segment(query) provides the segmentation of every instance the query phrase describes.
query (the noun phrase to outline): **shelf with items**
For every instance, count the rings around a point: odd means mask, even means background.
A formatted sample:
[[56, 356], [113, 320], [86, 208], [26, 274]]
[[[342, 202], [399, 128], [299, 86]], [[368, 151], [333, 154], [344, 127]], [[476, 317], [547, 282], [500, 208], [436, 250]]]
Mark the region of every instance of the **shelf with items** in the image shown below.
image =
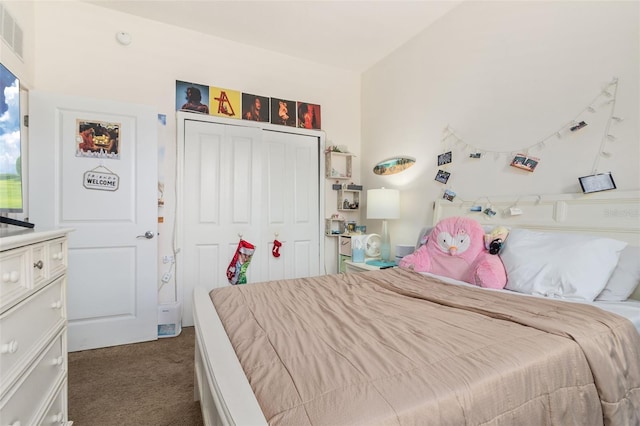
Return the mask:
[[345, 223], [345, 219], [341, 217], [339, 218], [332, 217], [325, 219], [325, 236], [337, 236], [344, 233], [346, 228]]
[[325, 178], [342, 179], [350, 179], [352, 176], [352, 160], [353, 154], [333, 151], [329, 151], [325, 153]]
[[340, 211], [358, 211], [360, 204], [360, 190], [353, 190], [341, 189], [337, 191], [337, 209]]

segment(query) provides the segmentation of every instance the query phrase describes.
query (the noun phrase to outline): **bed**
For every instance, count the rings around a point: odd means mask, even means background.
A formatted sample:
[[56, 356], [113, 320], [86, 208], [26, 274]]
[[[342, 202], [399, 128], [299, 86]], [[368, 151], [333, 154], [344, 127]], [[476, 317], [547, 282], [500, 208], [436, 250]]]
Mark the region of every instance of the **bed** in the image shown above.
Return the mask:
[[[589, 424], [640, 425], [640, 288], [623, 301], [599, 300], [584, 302], [541, 297], [509, 290], [487, 290], [449, 279], [396, 268], [355, 274], [343, 274], [222, 288], [211, 293], [209, 288], [194, 289], [195, 358], [195, 398], [200, 401], [205, 424], [263, 425], [268, 424], [488, 424]], [[473, 212], [467, 204], [439, 200], [434, 206], [434, 223], [445, 217], [474, 215], [484, 226], [501, 226], [563, 236], [586, 235], [623, 241], [636, 248], [640, 246], [640, 192], [615, 191], [587, 196], [575, 194], [525, 198], [499, 197], [481, 201], [498, 213], [494, 216]], [[622, 266], [617, 263], [611, 276]]]

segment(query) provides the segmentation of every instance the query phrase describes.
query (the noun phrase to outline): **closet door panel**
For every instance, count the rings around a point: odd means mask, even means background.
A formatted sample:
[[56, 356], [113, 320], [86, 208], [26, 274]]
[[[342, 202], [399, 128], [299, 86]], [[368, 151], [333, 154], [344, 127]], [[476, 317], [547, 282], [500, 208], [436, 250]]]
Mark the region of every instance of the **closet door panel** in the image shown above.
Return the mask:
[[269, 251], [273, 250], [274, 238], [282, 243], [279, 257], [271, 257], [265, 268], [264, 274], [269, 279], [294, 278], [320, 274], [319, 247], [320, 234], [318, 231], [320, 222], [319, 191], [319, 159], [318, 139], [311, 136], [265, 131], [263, 141], [269, 156], [268, 165], [263, 171], [263, 194], [269, 204], [269, 212], [266, 216], [262, 230], [263, 240], [268, 246]]
[[[192, 324], [192, 289], [197, 285], [211, 289], [228, 285], [226, 271], [237, 247], [240, 235], [249, 242], [258, 242], [260, 235], [260, 192], [256, 182], [256, 175], [260, 170], [259, 161], [261, 157], [260, 130], [251, 128], [188, 120], [185, 124], [182, 221], [181, 225], [184, 236], [182, 251], [178, 268], [182, 268], [181, 275], [186, 295], [182, 299], [184, 326]], [[260, 280], [260, 264], [260, 258], [255, 257], [247, 271], [247, 278], [251, 283]]]
[[197, 148], [198, 152], [197, 159], [199, 159], [194, 178], [199, 174], [198, 187], [194, 191], [190, 191], [192, 195], [200, 197], [197, 203], [199, 214], [198, 222], [201, 223], [219, 224], [220, 206], [219, 202], [220, 198], [220, 152], [221, 146], [220, 139], [220, 135], [201, 135], [200, 139], [194, 148]]

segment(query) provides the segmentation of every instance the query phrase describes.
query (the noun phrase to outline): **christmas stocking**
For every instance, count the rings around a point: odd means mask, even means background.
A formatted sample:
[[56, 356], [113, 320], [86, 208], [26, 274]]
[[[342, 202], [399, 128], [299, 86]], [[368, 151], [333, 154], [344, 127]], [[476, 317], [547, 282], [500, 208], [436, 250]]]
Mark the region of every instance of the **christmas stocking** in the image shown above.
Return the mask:
[[227, 277], [231, 285], [244, 284], [247, 282], [246, 277], [246, 271], [249, 265], [255, 249], [254, 245], [241, 239], [233, 258], [227, 270]]

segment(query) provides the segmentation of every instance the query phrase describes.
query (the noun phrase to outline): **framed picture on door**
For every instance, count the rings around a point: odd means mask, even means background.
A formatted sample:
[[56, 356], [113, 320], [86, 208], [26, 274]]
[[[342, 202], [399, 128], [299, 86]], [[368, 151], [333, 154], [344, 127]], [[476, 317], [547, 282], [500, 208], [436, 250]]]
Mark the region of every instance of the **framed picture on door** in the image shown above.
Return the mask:
[[76, 145], [77, 143], [76, 156], [80, 157], [104, 158], [115, 159], [120, 159], [120, 152], [121, 146], [120, 135], [121, 123], [95, 121], [95, 120], [76, 119]]

